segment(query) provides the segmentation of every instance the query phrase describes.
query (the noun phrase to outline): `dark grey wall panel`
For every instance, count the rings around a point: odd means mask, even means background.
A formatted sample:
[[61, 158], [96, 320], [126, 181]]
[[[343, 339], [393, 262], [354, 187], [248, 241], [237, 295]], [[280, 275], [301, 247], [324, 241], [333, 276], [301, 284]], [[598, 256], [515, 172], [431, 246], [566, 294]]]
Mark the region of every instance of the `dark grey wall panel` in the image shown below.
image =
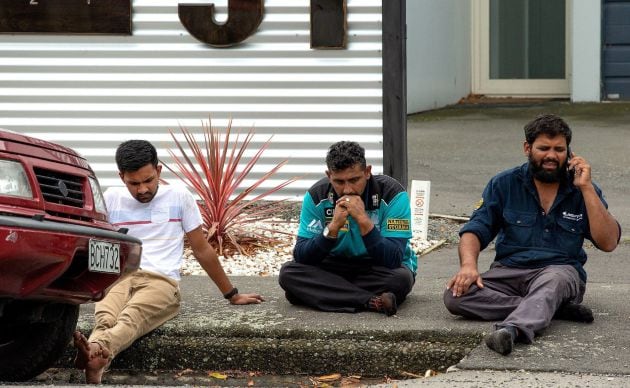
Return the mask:
[[607, 26], [605, 32], [605, 38], [607, 44], [630, 44], [630, 25], [624, 25], [626, 26], [618, 25], [613, 26]]
[[610, 49], [604, 51], [604, 62], [630, 62], [630, 45], [627, 46], [622, 46], [610, 47]]
[[630, 72], [630, 63], [604, 63], [604, 71], [607, 77], [627, 77]]

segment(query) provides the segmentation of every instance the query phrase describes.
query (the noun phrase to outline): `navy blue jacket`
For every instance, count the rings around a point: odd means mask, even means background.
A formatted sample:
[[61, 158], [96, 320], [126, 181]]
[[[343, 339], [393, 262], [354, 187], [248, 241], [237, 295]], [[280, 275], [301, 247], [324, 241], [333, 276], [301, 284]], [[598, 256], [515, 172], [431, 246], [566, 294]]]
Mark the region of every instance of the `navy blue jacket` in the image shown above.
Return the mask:
[[[503, 172], [492, 178], [484, 190], [482, 201], [473, 213], [469, 222], [464, 225], [460, 231], [460, 235], [469, 232], [477, 236], [483, 250], [496, 237], [496, 255], [495, 260], [509, 267], [526, 268], [537, 268], [557, 264], [569, 264], [576, 268], [582, 280], [586, 282], [586, 273], [583, 266], [588, 258], [582, 246], [584, 239], [592, 240], [586, 208], [581, 191], [572, 184], [561, 184], [554, 202], [547, 213], [542, 209], [533, 180], [527, 164]], [[604, 206], [608, 206], [599, 187], [594, 184], [596, 191]]]

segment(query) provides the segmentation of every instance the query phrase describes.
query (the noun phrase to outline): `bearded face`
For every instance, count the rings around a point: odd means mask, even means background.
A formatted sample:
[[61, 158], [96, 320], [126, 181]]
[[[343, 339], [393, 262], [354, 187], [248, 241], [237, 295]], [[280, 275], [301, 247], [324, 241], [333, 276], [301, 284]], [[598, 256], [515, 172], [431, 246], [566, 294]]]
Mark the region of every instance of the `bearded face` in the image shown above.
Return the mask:
[[565, 137], [560, 135], [552, 137], [543, 134], [537, 137], [531, 145], [525, 142], [524, 146], [525, 153], [528, 158], [530, 171], [535, 179], [544, 183], [566, 182], [567, 178], [567, 173], [566, 173], [568, 157], [568, 149]]
[[[566, 158], [562, 164], [558, 161], [551, 158], [547, 158], [540, 160], [535, 160], [531, 153], [528, 155], [529, 167], [534, 178], [542, 182], [547, 183], [562, 182], [566, 180], [566, 173], [567, 163]], [[547, 166], [556, 166], [551, 168], [544, 168]]]

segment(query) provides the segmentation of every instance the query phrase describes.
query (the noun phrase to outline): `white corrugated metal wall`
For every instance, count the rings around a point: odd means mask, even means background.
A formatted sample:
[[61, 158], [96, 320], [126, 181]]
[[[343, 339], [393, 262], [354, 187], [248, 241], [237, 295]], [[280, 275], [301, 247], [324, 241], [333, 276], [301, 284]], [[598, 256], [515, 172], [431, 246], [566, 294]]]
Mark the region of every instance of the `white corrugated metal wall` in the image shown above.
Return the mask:
[[[315, 50], [310, 48], [310, 0], [266, 0], [264, 18], [257, 33], [234, 48], [213, 48], [194, 39], [182, 26], [177, 15], [178, 0], [133, 0], [132, 36], [88, 35], [0, 34], [0, 127], [50, 140], [72, 147], [87, 157], [104, 187], [120, 185], [113, 157], [116, 146], [123, 140], [140, 137], [155, 143], [161, 157], [167, 158], [166, 147], [174, 147], [167, 129], [180, 125], [195, 129], [211, 115], [213, 125], [223, 128], [231, 116], [236, 128], [257, 128], [253, 149], [273, 134], [272, 144], [251, 177], [256, 177], [283, 158], [289, 158], [289, 163], [267, 186], [296, 175], [302, 176], [301, 180], [283, 191], [281, 196], [301, 196], [311, 183], [322, 176], [325, 167], [323, 160], [327, 147], [334, 141], [352, 139], [362, 143], [376, 172], [382, 172], [382, 23], [381, 0], [347, 0], [348, 18], [348, 47], [343, 50]], [[219, 22], [227, 16], [227, 0], [187, 1], [186, 3], [215, 3]]]

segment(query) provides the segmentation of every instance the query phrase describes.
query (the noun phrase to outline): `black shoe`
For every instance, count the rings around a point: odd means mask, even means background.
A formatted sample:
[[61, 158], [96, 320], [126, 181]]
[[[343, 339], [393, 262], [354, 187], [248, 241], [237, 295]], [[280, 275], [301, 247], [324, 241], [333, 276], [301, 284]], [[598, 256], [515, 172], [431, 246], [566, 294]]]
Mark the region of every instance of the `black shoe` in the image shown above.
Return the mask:
[[397, 310], [397, 306], [396, 297], [393, 293], [389, 292], [385, 292], [378, 296], [373, 297], [369, 300], [368, 304], [368, 308], [373, 311], [381, 312], [388, 316], [396, 315]]
[[556, 319], [572, 321], [586, 323], [592, 323], [594, 319], [593, 313], [591, 309], [581, 304], [567, 303], [559, 308], [553, 317]]
[[485, 342], [488, 347], [494, 351], [503, 355], [508, 355], [513, 349], [515, 337], [516, 337], [514, 328], [504, 328], [506, 327], [496, 330], [485, 337]]

